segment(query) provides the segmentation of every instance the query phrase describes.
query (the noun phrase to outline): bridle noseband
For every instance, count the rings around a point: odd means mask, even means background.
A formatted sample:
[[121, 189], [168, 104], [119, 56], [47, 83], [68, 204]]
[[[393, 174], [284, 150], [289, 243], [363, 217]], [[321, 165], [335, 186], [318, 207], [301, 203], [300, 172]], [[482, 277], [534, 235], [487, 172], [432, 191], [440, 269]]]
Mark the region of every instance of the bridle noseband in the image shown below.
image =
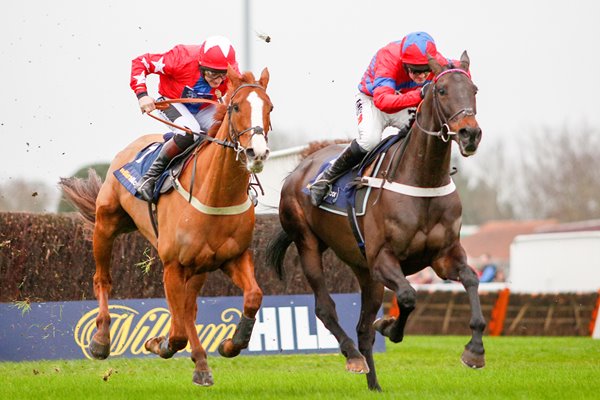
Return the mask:
[[464, 108], [455, 113], [451, 117], [446, 117], [441, 110], [441, 108], [436, 88], [437, 81], [443, 76], [450, 73], [460, 73], [470, 78], [467, 72], [458, 68], [452, 68], [441, 72], [435, 77], [432, 86], [433, 104], [434, 112], [439, 124], [441, 127], [439, 131], [430, 131], [423, 128], [419, 122], [420, 109], [423, 101], [419, 104], [415, 119], [415, 123], [420, 130], [430, 135], [438, 137], [444, 142], [448, 142], [451, 136], [458, 134], [450, 130], [448, 123], [460, 116], [463, 118], [467, 116], [474, 116], [475, 112], [473, 108]]

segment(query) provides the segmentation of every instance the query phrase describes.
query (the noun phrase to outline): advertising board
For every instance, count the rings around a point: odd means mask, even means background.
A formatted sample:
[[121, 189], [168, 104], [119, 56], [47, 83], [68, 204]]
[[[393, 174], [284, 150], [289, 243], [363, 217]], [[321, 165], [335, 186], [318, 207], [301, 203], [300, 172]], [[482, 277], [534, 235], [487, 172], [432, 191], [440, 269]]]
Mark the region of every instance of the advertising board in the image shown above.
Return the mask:
[[[95, 320], [98, 310], [96, 301], [32, 303], [26, 308], [9, 303], [0, 303], [0, 360], [7, 361], [92, 358], [87, 348], [95, 331]], [[310, 295], [294, 295], [290, 296], [265, 296], [258, 314], [249, 346], [242, 354], [334, 353], [339, 351], [337, 341], [314, 314], [314, 297]], [[111, 357], [156, 357], [144, 349], [144, 342], [153, 337], [167, 335], [170, 327], [170, 316], [165, 299], [135, 299], [131, 300], [114, 300], [110, 302], [111, 326]], [[198, 311], [196, 326], [201, 343], [209, 354], [218, 355], [217, 348], [221, 341], [232, 336], [241, 315], [243, 304], [243, 297], [199, 297], [197, 301]], [[360, 313], [360, 294], [335, 294], [333, 296], [342, 328], [356, 341], [355, 327]], [[385, 351], [385, 340], [377, 334], [373, 351]], [[189, 344], [178, 356], [190, 356]]]

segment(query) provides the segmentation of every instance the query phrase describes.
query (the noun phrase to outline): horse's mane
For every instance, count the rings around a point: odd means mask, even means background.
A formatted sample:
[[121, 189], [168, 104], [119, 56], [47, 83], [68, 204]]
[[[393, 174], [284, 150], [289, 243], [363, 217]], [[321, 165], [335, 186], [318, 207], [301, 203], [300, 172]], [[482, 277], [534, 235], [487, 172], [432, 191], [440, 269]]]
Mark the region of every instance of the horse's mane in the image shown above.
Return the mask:
[[[227, 107], [223, 104], [217, 105], [217, 110], [214, 115], [215, 122], [208, 131], [208, 136], [215, 137], [225, 117], [227, 111]], [[255, 82], [255, 78], [252, 72], [246, 70], [241, 76], [241, 82], [242, 84]], [[232, 93], [234, 90], [230, 83], [228, 89], [228, 94]]]
[[304, 159], [311, 154], [321, 149], [329, 146], [335, 144], [347, 144], [351, 142], [347, 139], [334, 139], [336, 140], [331, 140], [315, 141], [309, 142], [308, 147], [300, 152], [300, 159]]
[[207, 134], [212, 137], [215, 137], [217, 133], [221, 126], [226, 114], [227, 108], [224, 104], [219, 104], [215, 113], [213, 117], [215, 121], [211, 127], [210, 128]]

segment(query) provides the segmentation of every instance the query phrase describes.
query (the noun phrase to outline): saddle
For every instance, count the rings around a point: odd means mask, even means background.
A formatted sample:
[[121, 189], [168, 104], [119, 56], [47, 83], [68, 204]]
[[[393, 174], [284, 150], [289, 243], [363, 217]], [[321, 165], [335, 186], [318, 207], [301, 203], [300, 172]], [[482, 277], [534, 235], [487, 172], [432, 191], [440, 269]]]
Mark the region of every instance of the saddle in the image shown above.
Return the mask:
[[[166, 141], [173, 137], [173, 133], [170, 132], [163, 135], [164, 142], [155, 142], [148, 145], [136, 154], [133, 160], [113, 172], [114, 175], [117, 179], [131, 194], [140, 199], [143, 198], [136, 192], [136, 186], [141, 180], [145, 173], [150, 167], [159, 154], [160, 150]], [[182, 153], [176, 156], [170, 161], [165, 170], [157, 180], [153, 197], [156, 203], [160, 195], [168, 192], [173, 188], [173, 184], [175, 180], [181, 173], [188, 160], [190, 160], [192, 152], [206, 141], [196, 141]]]

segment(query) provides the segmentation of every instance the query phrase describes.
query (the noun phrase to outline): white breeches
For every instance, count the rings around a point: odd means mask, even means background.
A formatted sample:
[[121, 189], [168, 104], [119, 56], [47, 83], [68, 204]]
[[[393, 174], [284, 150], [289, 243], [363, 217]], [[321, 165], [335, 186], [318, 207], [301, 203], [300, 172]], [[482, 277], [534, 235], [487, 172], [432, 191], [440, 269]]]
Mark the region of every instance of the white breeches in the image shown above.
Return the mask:
[[[178, 103], [172, 103], [168, 109], [159, 112], [163, 117], [177, 125], [189, 128], [193, 133], [208, 132], [209, 128], [215, 123], [214, 116], [216, 110], [216, 106], [211, 104], [201, 109], [196, 114], [192, 114], [184, 104]], [[185, 132], [174, 127], [170, 127], [171, 131], [177, 134], [185, 134]], [[197, 134], [193, 136], [197, 138]]]
[[393, 127], [401, 129], [412, 123], [415, 108], [408, 108], [392, 114], [385, 113], [375, 106], [372, 97], [359, 92], [356, 96], [356, 113], [358, 120], [358, 135], [357, 142], [363, 150], [370, 151], [381, 141], [383, 132], [388, 127]]

